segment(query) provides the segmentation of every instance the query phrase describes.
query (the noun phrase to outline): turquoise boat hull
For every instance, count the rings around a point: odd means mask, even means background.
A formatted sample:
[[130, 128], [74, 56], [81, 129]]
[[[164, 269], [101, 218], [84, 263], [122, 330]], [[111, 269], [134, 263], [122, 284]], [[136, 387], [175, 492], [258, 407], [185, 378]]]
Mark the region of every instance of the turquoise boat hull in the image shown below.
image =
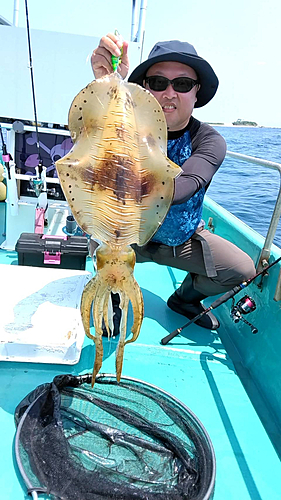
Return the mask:
[[[281, 475], [280, 457], [281, 453], [281, 384], [279, 355], [281, 347], [280, 327], [281, 323], [281, 312], [280, 303], [273, 300], [281, 263], [273, 267], [264, 279], [262, 290], [253, 282], [246, 291], [255, 300], [257, 307], [249, 319], [259, 331], [254, 336], [249, 327], [242, 323], [234, 324], [230, 317], [230, 300], [215, 311], [222, 325], [217, 332], [210, 332], [194, 325], [185, 329], [165, 347], [160, 344], [161, 338], [185, 323], [187, 319], [167, 309], [166, 300], [183, 279], [186, 273], [175, 269], [158, 266], [152, 263], [136, 264], [135, 277], [141, 288], [144, 296], [145, 315], [140, 335], [137, 341], [125, 347], [123, 375], [145, 381], [166, 391], [184, 403], [199, 418], [209, 435], [215, 451], [217, 471], [214, 500], [279, 500], [281, 495], [280, 479]], [[1, 427], [0, 484], [1, 498], [19, 500], [26, 498], [26, 489], [18, 470], [13, 446], [15, 433], [14, 412], [19, 402], [39, 384], [51, 381], [55, 375], [65, 373], [81, 374], [93, 371], [94, 345], [89, 339], [85, 338], [79, 362], [73, 365], [2, 361], [0, 365], [0, 419]], [[212, 218], [212, 230], [235, 243], [249, 254], [257, 263], [264, 239], [246, 225], [206, 197], [203, 216], [206, 223]], [[115, 373], [115, 353], [117, 341], [104, 339], [104, 359], [102, 369], [103, 373]], [[17, 253], [0, 249], [0, 273], [2, 264], [17, 265]], [[273, 245], [270, 262], [281, 256], [281, 250]], [[87, 258], [87, 270], [93, 273], [92, 260]], [[204, 305], [210, 305], [214, 298], [209, 298]], [[5, 294], [5, 283], [1, 283], [1, 291]], [[4, 217], [0, 215], [0, 222], [4, 225]], [[240, 292], [236, 298], [242, 297], [245, 293]], [[2, 213], [4, 204], [0, 204]]]

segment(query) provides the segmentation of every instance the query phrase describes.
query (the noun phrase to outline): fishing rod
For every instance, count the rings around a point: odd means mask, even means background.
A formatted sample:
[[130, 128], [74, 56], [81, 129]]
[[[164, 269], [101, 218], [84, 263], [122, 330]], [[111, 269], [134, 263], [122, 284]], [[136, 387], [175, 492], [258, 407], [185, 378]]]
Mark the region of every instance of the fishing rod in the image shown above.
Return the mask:
[[43, 233], [43, 227], [46, 222], [47, 224], [47, 218], [45, 218], [48, 207], [47, 195], [46, 168], [43, 167], [43, 161], [41, 157], [40, 150], [40, 146], [37, 114], [35, 94], [35, 88], [33, 70], [30, 30], [29, 25], [28, 2], [29, 1], [25, 0], [26, 20], [27, 32], [29, 55], [29, 65], [31, 77], [32, 95], [33, 100], [34, 116], [36, 135], [36, 142], [38, 154], [39, 161], [38, 166], [35, 167], [36, 172], [36, 176], [32, 181], [32, 187], [38, 199], [36, 210], [35, 227], [35, 232]]
[[10, 168], [9, 162], [13, 159], [9, 153], [7, 153], [7, 150], [3, 135], [2, 128], [0, 124], [0, 130], [2, 145], [2, 157], [6, 167], [8, 175], [8, 178], [11, 179]]
[[46, 168], [44, 167], [40, 152], [40, 146], [37, 114], [35, 94], [35, 86], [34, 82], [33, 69], [31, 45], [31, 41], [29, 23], [28, 4], [28, 0], [25, 0], [26, 20], [28, 44], [29, 56], [29, 65], [31, 77], [32, 96], [33, 100], [34, 116], [36, 136], [36, 143], [39, 161], [37, 166], [35, 167], [36, 175], [31, 182], [31, 187], [38, 199], [35, 214], [35, 233], [43, 234], [44, 230], [44, 226], [47, 225], [47, 219], [46, 215], [48, 207], [46, 173]]
[[29, 58], [29, 65], [31, 76], [32, 95], [33, 99], [34, 117], [35, 122], [36, 138], [39, 162], [38, 167], [39, 177], [41, 180], [41, 176], [43, 168], [43, 162], [41, 158], [40, 151], [39, 135], [38, 128], [37, 111], [36, 107], [35, 92], [35, 88], [33, 72], [32, 56], [31, 47], [31, 42], [29, 24], [28, 5], [27, 0], [25, 0], [26, 17], [27, 33], [28, 40]]
[[[269, 269], [280, 261], [281, 257], [279, 258], [267, 266], [261, 271], [251, 278], [235, 286], [234, 288], [227, 292], [216, 300], [207, 308], [195, 317], [181, 327], [177, 329], [165, 337], [161, 339], [160, 344], [165, 345], [169, 342], [186, 328], [198, 320], [203, 316], [212, 310], [216, 308], [227, 301], [234, 296], [243, 289], [250, 285], [254, 280], [260, 276], [265, 274]], [[247, 296], [244, 305], [238, 303], [237, 306], [232, 308], [232, 315], [235, 322], [239, 321], [240, 319], [250, 326], [253, 333], [257, 333], [257, 329], [255, 328], [243, 318], [242, 318], [241, 314], [249, 312], [255, 309], [255, 305], [253, 299]]]

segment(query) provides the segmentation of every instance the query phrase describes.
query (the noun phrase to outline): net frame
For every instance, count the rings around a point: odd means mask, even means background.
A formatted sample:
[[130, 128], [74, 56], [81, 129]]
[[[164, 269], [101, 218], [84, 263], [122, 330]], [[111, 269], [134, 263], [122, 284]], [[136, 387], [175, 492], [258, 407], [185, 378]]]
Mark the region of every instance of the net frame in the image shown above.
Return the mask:
[[[197, 443], [203, 455], [203, 467], [208, 469], [207, 479], [205, 476], [205, 481], [204, 490], [195, 496], [182, 496], [173, 498], [194, 498], [197, 500], [208, 500], [213, 498], [216, 472], [216, 463], [214, 449], [210, 438], [204, 426], [192, 411], [188, 407], [175, 397], [154, 385], [135, 378], [127, 377], [122, 377], [120, 385], [116, 381], [115, 375], [109, 374], [99, 374], [96, 380], [96, 384], [103, 384], [118, 387], [126, 387], [126, 383], [136, 392], [141, 392], [149, 397], [155, 394], [158, 396], [157, 403], [162, 400], [166, 402], [172, 403], [172, 408], [176, 408], [179, 413], [180, 419], [186, 417], [188, 421], [188, 426], [192, 422], [191, 426], [193, 430], [191, 434], [194, 436], [194, 428], [200, 437]], [[49, 494], [48, 488], [35, 485], [36, 480], [32, 481], [26, 471], [22, 460], [21, 443], [21, 433], [27, 417], [32, 410], [50, 389], [50, 383], [39, 386], [26, 397], [18, 406], [15, 413], [15, 418], [18, 425], [15, 440], [15, 455], [19, 470], [28, 490], [28, 493], [34, 495], [34, 492]], [[85, 384], [91, 384], [91, 374], [87, 374], [78, 376], [68, 375], [57, 376], [54, 380], [67, 377], [74, 379], [77, 384], [73, 389], [74, 390]], [[17, 411], [23, 401], [27, 401], [31, 394], [34, 397], [22, 415], [17, 415]], [[116, 497], [98, 496], [92, 498], [120, 498], [124, 497], [116, 495]], [[158, 494], [154, 495], [154, 499], [158, 499]], [[160, 495], [159, 498], [170, 498]], [[200, 441], [203, 436], [203, 446]], [[207, 452], [208, 457], [204, 456]], [[59, 499], [64, 497], [55, 497]], [[140, 496], [135, 498], [143, 498]], [[151, 498], [145, 496], [144, 498]]]

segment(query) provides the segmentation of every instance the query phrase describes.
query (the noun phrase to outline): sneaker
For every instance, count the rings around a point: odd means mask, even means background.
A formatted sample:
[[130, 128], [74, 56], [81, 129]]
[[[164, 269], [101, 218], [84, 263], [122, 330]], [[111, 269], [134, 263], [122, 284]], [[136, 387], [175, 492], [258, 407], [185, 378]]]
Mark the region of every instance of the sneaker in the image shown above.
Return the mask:
[[[201, 313], [207, 309], [204, 306], [200, 301], [192, 303], [183, 302], [177, 295], [175, 291], [170, 297], [167, 302], [168, 307], [174, 311], [186, 317], [190, 320], [194, 318]], [[216, 317], [209, 311], [196, 321], [195, 322], [197, 325], [210, 330], [216, 330], [219, 328], [220, 324]]]

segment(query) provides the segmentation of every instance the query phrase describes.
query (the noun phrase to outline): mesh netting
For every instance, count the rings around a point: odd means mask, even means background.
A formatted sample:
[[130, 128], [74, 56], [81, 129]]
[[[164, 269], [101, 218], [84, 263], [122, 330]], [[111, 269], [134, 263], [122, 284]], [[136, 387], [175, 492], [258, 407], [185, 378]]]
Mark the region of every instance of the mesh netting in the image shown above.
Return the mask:
[[136, 380], [123, 378], [119, 385], [112, 375], [101, 375], [97, 377], [94, 389], [90, 386], [91, 374], [80, 376], [64, 375], [55, 377], [53, 382], [39, 386], [16, 407], [15, 418], [18, 428], [15, 442], [17, 462], [29, 491], [45, 492], [63, 500], [133, 499], [146, 500], [175, 500], [179, 499], [206, 500], [212, 498], [215, 475], [215, 461], [212, 445], [206, 432], [196, 417], [177, 400], [155, 387]]

